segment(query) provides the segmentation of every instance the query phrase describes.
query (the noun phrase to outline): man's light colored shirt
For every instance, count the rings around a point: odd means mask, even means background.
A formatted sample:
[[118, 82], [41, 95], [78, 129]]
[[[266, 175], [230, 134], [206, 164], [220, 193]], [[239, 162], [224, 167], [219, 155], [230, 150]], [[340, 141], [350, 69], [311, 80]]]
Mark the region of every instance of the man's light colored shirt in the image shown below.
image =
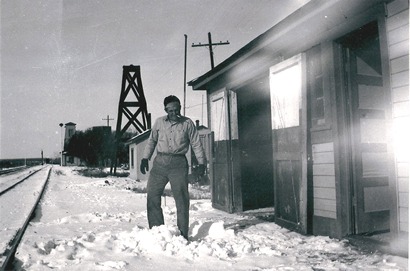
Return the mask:
[[149, 139], [144, 151], [143, 158], [150, 159], [156, 147], [158, 153], [177, 154], [185, 155], [189, 149], [189, 145], [191, 145], [199, 164], [205, 164], [205, 156], [196, 127], [192, 120], [184, 116], [180, 116], [177, 122], [170, 121], [166, 115], [157, 119], [153, 125]]

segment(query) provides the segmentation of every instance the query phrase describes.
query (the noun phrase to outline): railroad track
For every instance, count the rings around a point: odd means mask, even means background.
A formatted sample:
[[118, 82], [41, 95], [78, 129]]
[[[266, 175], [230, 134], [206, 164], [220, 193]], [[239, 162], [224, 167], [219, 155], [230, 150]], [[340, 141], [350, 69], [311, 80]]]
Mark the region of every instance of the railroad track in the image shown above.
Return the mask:
[[13, 168], [0, 169], [0, 175], [2, 175], [14, 172], [23, 170], [24, 169], [28, 167], [24, 165], [24, 166], [13, 167]]
[[8, 175], [6, 179], [3, 175], [0, 179], [0, 267], [0, 271], [6, 270], [10, 270], [11, 263], [13, 262], [15, 253], [20, 242], [29, 223], [33, 217], [38, 204], [44, 192], [50, 176], [52, 166], [42, 166]]
[[28, 168], [27, 167], [25, 171], [22, 167], [18, 169], [14, 168], [10, 171], [4, 172], [5, 171], [0, 171], [0, 176], [1, 174], [0, 181], [0, 196], [17, 185], [21, 182], [25, 181], [28, 178], [40, 170], [44, 168], [44, 166], [38, 166], [36, 167]]

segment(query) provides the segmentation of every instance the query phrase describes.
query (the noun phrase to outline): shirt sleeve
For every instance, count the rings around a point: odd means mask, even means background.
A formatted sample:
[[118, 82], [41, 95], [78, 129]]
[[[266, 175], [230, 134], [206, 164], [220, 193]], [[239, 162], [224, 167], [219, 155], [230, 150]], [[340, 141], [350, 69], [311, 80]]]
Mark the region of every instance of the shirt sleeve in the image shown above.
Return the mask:
[[190, 144], [198, 161], [199, 164], [206, 164], [206, 158], [200, 139], [199, 134], [192, 120], [189, 120], [188, 127], [188, 135], [190, 140]]
[[150, 135], [148, 139], [148, 142], [144, 150], [143, 157], [145, 159], [151, 159], [152, 156], [158, 141], [158, 119], [157, 119], [152, 128], [151, 131]]

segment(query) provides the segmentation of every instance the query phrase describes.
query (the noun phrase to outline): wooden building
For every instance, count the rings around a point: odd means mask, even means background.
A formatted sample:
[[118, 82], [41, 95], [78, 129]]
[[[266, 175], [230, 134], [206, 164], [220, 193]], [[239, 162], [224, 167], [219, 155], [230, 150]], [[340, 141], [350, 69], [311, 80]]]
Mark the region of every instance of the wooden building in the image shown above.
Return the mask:
[[325, 235], [338, 238], [365, 233], [390, 232], [403, 237], [407, 246], [408, 233], [409, 147], [409, 16], [407, 0], [312, 0], [253, 40], [213, 69], [188, 83], [195, 90], [207, 90], [208, 124], [214, 134], [214, 151], [212, 183], [213, 207], [230, 212], [236, 212], [270, 206], [275, 206], [275, 223], [306, 234]]
[[[128, 145], [129, 155], [129, 171], [130, 173], [129, 178], [137, 180], [146, 180], [148, 179], [147, 175], [142, 174], [140, 170], [140, 162], [143, 157], [143, 153], [149, 137], [151, 130], [150, 128], [142, 133], [135, 136], [130, 139], [125, 143]], [[152, 158], [149, 162], [149, 169], [152, 169]], [[153, 155], [154, 157], [156, 154], [156, 150]]]

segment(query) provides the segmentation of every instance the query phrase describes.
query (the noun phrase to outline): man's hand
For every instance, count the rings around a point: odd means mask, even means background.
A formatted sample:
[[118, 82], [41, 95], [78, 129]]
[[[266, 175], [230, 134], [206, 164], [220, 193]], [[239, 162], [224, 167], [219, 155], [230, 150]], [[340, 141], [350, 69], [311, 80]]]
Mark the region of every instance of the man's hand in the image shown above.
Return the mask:
[[145, 158], [141, 160], [140, 169], [140, 171], [143, 173], [141, 174], [145, 174], [149, 169], [149, 166], [148, 159], [145, 159]]
[[200, 177], [204, 176], [205, 172], [205, 165], [203, 164], [199, 164], [197, 170], [198, 176], [202, 176]]

